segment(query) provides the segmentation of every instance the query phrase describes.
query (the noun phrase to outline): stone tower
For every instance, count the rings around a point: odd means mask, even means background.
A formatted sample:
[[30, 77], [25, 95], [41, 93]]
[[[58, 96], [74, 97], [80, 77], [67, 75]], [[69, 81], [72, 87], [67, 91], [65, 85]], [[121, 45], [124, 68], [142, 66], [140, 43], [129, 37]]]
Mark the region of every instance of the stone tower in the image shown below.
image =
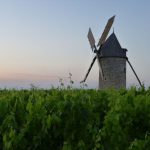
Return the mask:
[[101, 65], [102, 73], [100, 73], [99, 78], [99, 89], [102, 89], [112, 87], [117, 89], [122, 88], [126, 88], [126, 54], [127, 50], [122, 48], [115, 34], [116, 33], [112, 33], [107, 39], [105, 43], [102, 46], [99, 52], [99, 58]]

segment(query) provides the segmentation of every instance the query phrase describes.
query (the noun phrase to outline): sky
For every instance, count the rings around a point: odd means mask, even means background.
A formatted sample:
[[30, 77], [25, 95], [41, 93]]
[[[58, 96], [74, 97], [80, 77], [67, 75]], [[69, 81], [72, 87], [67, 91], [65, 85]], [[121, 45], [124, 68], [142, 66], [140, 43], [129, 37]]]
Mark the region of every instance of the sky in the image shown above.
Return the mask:
[[[76, 88], [80, 86], [79, 82], [83, 79], [94, 56], [92, 52], [87, 37], [88, 28], [91, 27], [95, 38], [97, 42], [101, 35], [108, 20], [111, 16], [116, 15], [116, 17], [113, 25], [114, 31], [122, 47], [128, 50], [127, 55], [129, 59], [140, 79], [147, 87], [150, 85], [150, 50], [149, 46], [150, 40], [150, 1], [146, 0], [140, 1], [142, 0], [114, 0], [116, 1], [108, 0], [0, 0], [0, 88], [28, 88], [32, 84], [42, 88], [46, 88], [59, 85], [59, 78], [62, 78], [66, 85], [67, 85], [69, 81], [68, 76], [69, 72], [72, 73], [72, 80], [74, 81]], [[96, 61], [91, 71], [86, 82], [89, 88], [97, 88], [98, 84], [98, 65]], [[138, 83], [133, 73], [127, 64], [127, 86], [138, 85]], [[109, 34], [113, 32], [112, 28]]]

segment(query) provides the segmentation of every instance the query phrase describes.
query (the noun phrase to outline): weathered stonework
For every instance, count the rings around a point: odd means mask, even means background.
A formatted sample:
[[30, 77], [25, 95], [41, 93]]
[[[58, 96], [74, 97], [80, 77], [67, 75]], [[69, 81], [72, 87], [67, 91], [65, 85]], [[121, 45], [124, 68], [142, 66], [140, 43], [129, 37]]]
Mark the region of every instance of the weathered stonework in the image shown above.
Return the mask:
[[122, 88], [126, 88], [126, 60], [125, 58], [111, 57], [108, 57], [104, 58], [100, 58], [100, 61], [103, 72], [103, 79], [100, 73], [99, 78], [99, 89], [102, 89], [112, 87], [117, 89]]

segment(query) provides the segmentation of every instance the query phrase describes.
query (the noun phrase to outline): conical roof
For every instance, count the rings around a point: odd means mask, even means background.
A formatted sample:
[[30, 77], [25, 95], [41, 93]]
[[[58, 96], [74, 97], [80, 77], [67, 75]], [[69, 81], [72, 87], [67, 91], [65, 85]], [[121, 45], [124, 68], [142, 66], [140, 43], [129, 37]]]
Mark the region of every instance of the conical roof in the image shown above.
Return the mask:
[[105, 43], [104, 44], [101, 49], [101, 53], [102, 57], [107, 57], [105, 56], [109, 57], [107, 56], [112, 57], [110, 56], [115, 57], [126, 57], [126, 51], [128, 50], [121, 48], [121, 46], [115, 34], [116, 33], [112, 33], [107, 39]]

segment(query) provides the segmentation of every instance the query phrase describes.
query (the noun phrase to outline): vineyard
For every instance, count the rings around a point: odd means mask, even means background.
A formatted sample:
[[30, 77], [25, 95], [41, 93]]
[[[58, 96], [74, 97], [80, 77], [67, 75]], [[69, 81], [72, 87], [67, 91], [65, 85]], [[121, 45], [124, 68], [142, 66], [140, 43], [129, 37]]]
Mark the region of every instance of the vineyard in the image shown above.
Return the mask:
[[118, 91], [112, 89], [97, 91], [98, 90], [70, 89], [57, 89], [53, 88], [48, 90], [34, 88], [29, 90], [8, 90], [6, 89], [0, 90], [0, 150], [150, 150], [150, 89], [141, 88], [141, 89], [132, 88], [128, 90], [122, 89]]

